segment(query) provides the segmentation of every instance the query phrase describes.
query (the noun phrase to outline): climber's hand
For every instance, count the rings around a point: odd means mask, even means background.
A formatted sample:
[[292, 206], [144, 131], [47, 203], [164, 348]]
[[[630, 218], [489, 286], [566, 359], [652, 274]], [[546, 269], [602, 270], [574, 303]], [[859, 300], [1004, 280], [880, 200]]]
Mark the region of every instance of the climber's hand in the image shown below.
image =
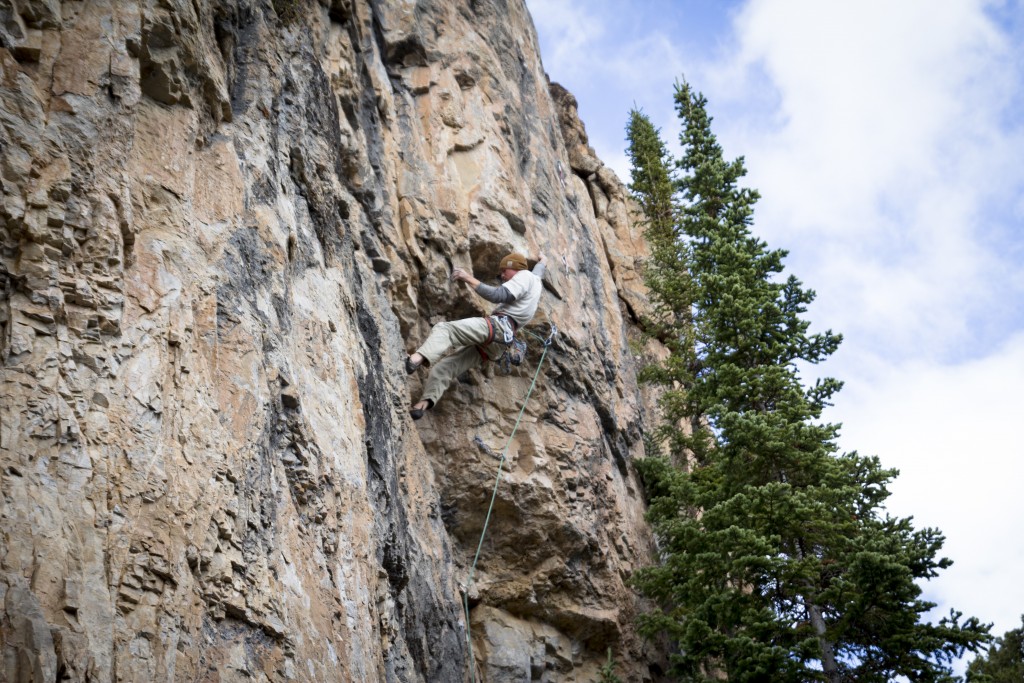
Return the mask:
[[452, 272], [450, 279], [452, 281], [467, 281], [472, 276], [468, 272], [463, 269], [459, 268], [455, 268]]

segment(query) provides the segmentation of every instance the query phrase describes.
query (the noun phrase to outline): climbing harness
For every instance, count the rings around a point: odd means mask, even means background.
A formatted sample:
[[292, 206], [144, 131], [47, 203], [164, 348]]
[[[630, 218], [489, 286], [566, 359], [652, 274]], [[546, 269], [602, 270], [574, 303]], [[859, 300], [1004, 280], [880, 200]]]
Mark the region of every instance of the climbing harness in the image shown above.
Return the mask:
[[[469, 602], [469, 596], [473, 582], [474, 575], [496, 499], [496, 495], [506, 460], [509, 447], [519, 426], [528, 403], [536, 384], [539, 373], [547, 353], [557, 334], [557, 327], [551, 322], [548, 338], [543, 338], [527, 330], [523, 330], [543, 343], [543, 350], [530, 386], [518, 415], [516, 422], [500, 455], [500, 460], [490, 502], [474, 558], [468, 576], [464, 596], [464, 606], [466, 622], [466, 635], [469, 654], [469, 661], [472, 683], [476, 683], [476, 670], [472, 644]], [[476, 436], [473, 441], [484, 450], [493, 454], [480, 437]], [[523, 357], [525, 357], [525, 342], [518, 342], [523, 347]]]
[[[505, 347], [501, 355], [493, 360], [498, 363], [504, 374], [510, 374], [512, 366], [520, 366], [525, 359], [527, 348], [526, 342], [514, 338], [518, 327], [517, 323], [507, 315], [496, 315], [484, 317], [488, 327], [488, 334], [486, 339], [483, 343], [476, 346], [478, 352], [484, 362], [492, 360], [485, 351], [486, 347], [497, 339], [499, 330], [501, 334], [500, 341]], [[556, 329], [552, 324], [552, 330]]]
[[484, 341], [477, 346], [481, 347], [485, 347], [495, 340], [498, 330], [502, 333], [501, 342], [507, 345], [513, 341], [515, 333], [518, 328], [518, 324], [507, 315], [495, 315], [493, 316], [485, 316], [483, 319], [487, 325], [488, 333]]

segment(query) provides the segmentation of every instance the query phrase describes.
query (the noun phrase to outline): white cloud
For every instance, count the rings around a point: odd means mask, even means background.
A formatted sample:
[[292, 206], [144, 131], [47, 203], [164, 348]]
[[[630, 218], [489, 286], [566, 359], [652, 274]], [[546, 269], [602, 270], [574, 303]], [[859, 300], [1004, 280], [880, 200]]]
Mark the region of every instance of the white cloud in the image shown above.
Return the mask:
[[589, 69], [594, 48], [602, 39], [605, 34], [605, 21], [601, 14], [582, 11], [578, 0], [543, 0], [529, 2], [529, 10], [536, 26], [546, 37], [542, 59], [549, 74], [556, 74], [558, 78], [575, 78]]
[[719, 131], [724, 139], [747, 156], [751, 184], [763, 191], [756, 226], [772, 245], [792, 247], [794, 269], [822, 294], [818, 311], [826, 324], [864, 337], [896, 354], [933, 353], [938, 359], [959, 353], [971, 340], [973, 328], [959, 312], [995, 305], [1002, 296], [1024, 294], [1015, 266], [982, 218], [985, 208], [1018, 197], [1024, 178], [1018, 161], [1024, 150], [1019, 130], [1006, 127], [1006, 114], [1021, 75], [1019, 59], [979, 2], [934, 3], [922, 0], [899, 2], [820, 3], [809, 0], [752, 0], [736, 18], [735, 44], [722, 62], [707, 64], [701, 75], [713, 100], [719, 96], [736, 109], [745, 102], [774, 100], [773, 112], [747, 108]]
[[1018, 334], [987, 358], [952, 366], [939, 366], [917, 361], [894, 366], [884, 361], [857, 375], [838, 396], [830, 418], [843, 422], [841, 446], [867, 454], [880, 454], [884, 465], [901, 470], [891, 487], [890, 511], [900, 516], [914, 516], [917, 527], [939, 527], [948, 539], [942, 554], [953, 559], [955, 564], [924, 587], [929, 598], [940, 603], [939, 614], [946, 614], [951, 606], [987, 621], [994, 621], [997, 635], [1017, 626], [1024, 609], [1024, 584], [1019, 581], [1020, 567], [1024, 566], [1024, 508], [1020, 503], [1020, 486], [1024, 478], [1024, 444], [1019, 427], [1024, 408], [1024, 334]]
[[625, 153], [625, 128], [629, 111], [635, 103], [658, 121], [672, 121], [672, 82], [683, 73], [687, 59], [679, 42], [661, 27], [652, 27], [644, 14], [652, 9], [640, 5], [626, 12], [620, 3], [607, 0], [530, 0], [529, 8], [544, 46], [542, 57], [545, 68], [551, 79], [568, 87], [578, 99], [582, 118], [592, 145], [600, 158], [624, 181], [628, 181], [629, 168]]
[[[775, 87], [781, 91], [781, 116], [786, 123], [776, 143], [795, 146], [804, 155], [805, 185], [839, 188], [854, 180], [853, 194], [884, 193], [893, 182], [902, 187], [916, 179], [925, 181], [935, 172], [937, 144], [978, 110], [971, 95], [986, 94], [985, 103], [991, 103], [990, 75], [979, 81], [980, 72], [1005, 48], [978, 3], [891, 2], [823, 3], [800, 0], [754, 0], [739, 16], [736, 22], [740, 51], [735, 60], [741, 65], [760, 63]], [[869, 173], [849, 173], [848, 167]]]

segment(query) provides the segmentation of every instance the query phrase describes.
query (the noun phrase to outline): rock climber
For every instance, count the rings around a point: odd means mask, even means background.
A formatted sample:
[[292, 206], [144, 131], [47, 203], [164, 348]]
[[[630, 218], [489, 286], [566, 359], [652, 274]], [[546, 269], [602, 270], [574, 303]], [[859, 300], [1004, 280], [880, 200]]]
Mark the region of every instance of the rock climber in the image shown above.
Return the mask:
[[[510, 253], [502, 258], [499, 264], [499, 274], [503, 284], [495, 287], [482, 283], [470, 273], [460, 268], [454, 269], [450, 280], [464, 282], [474, 292], [489, 302], [498, 304], [490, 316], [468, 318], [435, 324], [421, 347], [405, 360], [407, 374], [414, 374], [423, 364], [431, 368], [420, 399], [412, 408], [410, 414], [414, 420], [420, 419], [426, 411], [434, 407], [451, 382], [463, 372], [479, 366], [486, 360], [499, 358], [505, 351], [517, 329], [529, 323], [536, 312], [541, 296], [546, 257], [541, 253], [532, 271], [528, 270], [527, 258], [520, 253]], [[445, 353], [453, 347], [456, 353], [442, 359]]]

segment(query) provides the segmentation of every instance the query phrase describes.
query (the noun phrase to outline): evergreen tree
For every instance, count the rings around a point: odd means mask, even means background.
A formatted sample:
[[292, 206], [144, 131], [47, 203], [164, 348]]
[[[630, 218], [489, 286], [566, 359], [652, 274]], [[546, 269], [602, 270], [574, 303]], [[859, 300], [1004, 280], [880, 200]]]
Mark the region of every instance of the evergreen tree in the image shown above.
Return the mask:
[[639, 463], [650, 501], [649, 516], [660, 545], [663, 561], [636, 574], [636, 585], [660, 607], [640, 624], [645, 634], [667, 633], [677, 644], [673, 671], [684, 681], [888, 681], [901, 674], [915, 681], [951, 680], [950, 661], [987, 640], [987, 628], [954, 612], [935, 625], [921, 619], [935, 605], [922, 599], [917, 580], [931, 578], [951, 562], [937, 556], [944, 539], [937, 529], [914, 529], [910, 519], [891, 518], [882, 507], [895, 471], [882, 468], [877, 458], [836, 452], [837, 425], [821, 423], [822, 411], [841, 383], [828, 378], [805, 388], [795, 364], [821, 362], [836, 350], [842, 338], [830, 332], [811, 334], [803, 315], [815, 295], [792, 276], [782, 280], [784, 251], [770, 249], [749, 231], [758, 194], [738, 185], [745, 172], [743, 158], [728, 163], [712, 131], [705, 99], [683, 82], [674, 94], [685, 155], [674, 164], [648, 118], [634, 110], [627, 127], [634, 196], [646, 214], [646, 231], [653, 250], [644, 275], [656, 307], [650, 329], [669, 344], [671, 358], [645, 371], [645, 378], [663, 384], [663, 425], [651, 444], [656, 453]]
[[1021, 616], [1022, 626], [1009, 631], [995, 641], [984, 656], [980, 656], [973, 660], [968, 667], [966, 679], [968, 683], [1019, 683], [1024, 680], [1024, 615]]
[[658, 132], [643, 114], [635, 110], [631, 112], [627, 130], [632, 168], [631, 189], [640, 209], [640, 218], [651, 253], [644, 271], [645, 283], [655, 295], [652, 299], [653, 313], [645, 322], [647, 332], [661, 341], [672, 353], [664, 363], [646, 367], [641, 374], [642, 379], [668, 386], [662, 401], [664, 424], [649, 441], [666, 443], [670, 452], [681, 453], [690, 445], [685, 432], [674, 427], [679, 421], [687, 420], [690, 413], [684, 402], [685, 394], [678, 383], [695, 364], [691, 302], [693, 298], [692, 282], [687, 269], [679, 265], [689, 263], [691, 254], [677, 215], [674, 197], [675, 184], [666, 161], [668, 154]]

